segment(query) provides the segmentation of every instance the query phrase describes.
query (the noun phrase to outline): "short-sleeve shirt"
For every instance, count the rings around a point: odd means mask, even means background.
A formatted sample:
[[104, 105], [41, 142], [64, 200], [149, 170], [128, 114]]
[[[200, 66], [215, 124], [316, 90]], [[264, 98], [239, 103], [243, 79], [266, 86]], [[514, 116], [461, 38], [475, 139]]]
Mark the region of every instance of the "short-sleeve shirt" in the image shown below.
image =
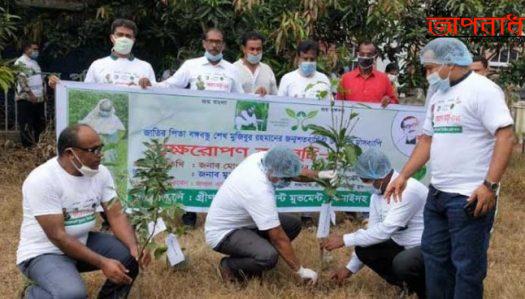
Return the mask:
[[[330, 81], [326, 75], [317, 71], [310, 77], [306, 77], [302, 76], [298, 69], [284, 75], [281, 79], [279, 86], [278, 95], [281, 96], [303, 99], [320, 99], [324, 100], [329, 99], [331, 91], [331, 86]], [[320, 95], [324, 93], [327, 96], [321, 97]]]
[[148, 78], [152, 84], [156, 82], [155, 74], [151, 65], [147, 62], [132, 56], [128, 58], [122, 58], [114, 55], [111, 55], [94, 61], [89, 68], [84, 81], [86, 83], [96, 83], [111, 84], [129, 86], [138, 86], [140, 78]]
[[366, 78], [361, 75], [359, 67], [343, 75], [340, 81], [339, 92], [336, 97], [336, 99], [354, 101], [359, 102], [380, 103], [384, 96], [388, 96], [390, 99], [390, 103], [396, 104], [400, 103], [394, 93], [391, 82], [386, 74], [375, 69], [371, 71], [373, 72]]
[[223, 59], [215, 65], [209, 62], [207, 58], [201, 56], [200, 58], [190, 59], [184, 62], [180, 68], [175, 73], [175, 74], [166, 80], [155, 85], [157, 86], [166, 87], [186, 88], [189, 84], [190, 89], [197, 90], [218, 91], [236, 93], [244, 93], [239, 78], [240, 76], [236, 67], [232, 64]]
[[261, 164], [266, 152], [259, 152], [249, 156], [235, 168], [233, 172], [229, 175], [216, 194], [208, 211], [205, 224], [205, 235], [207, 244], [215, 249], [225, 237], [231, 232], [237, 229], [246, 228], [251, 228], [263, 231], [278, 227], [280, 223], [277, 210], [274, 189], [265, 172]]
[[444, 92], [440, 90], [435, 91], [429, 101], [425, 122], [423, 126], [423, 133], [432, 137], [430, 160], [431, 166], [431, 184], [439, 190], [446, 192], [457, 193], [468, 196], [483, 182], [487, 174], [495, 143], [495, 133], [500, 128], [512, 125], [513, 121], [505, 101], [503, 92], [500, 87], [489, 79], [473, 72]]
[[99, 173], [92, 177], [71, 175], [62, 168], [55, 157], [33, 170], [25, 180], [22, 187], [23, 203], [23, 219], [20, 232], [20, 240], [17, 252], [17, 264], [43, 254], [63, 254], [63, 252], [50, 241], [35, 217], [43, 215], [64, 215], [65, 233], [78, 239], [81, 243], [86, 244], [89, 231], [95, 227], [96, 217], [96, 209], [103, 203], [107, 202], [116, 197], [115, 187], [109, 170], [103, 165], [99, 165]]

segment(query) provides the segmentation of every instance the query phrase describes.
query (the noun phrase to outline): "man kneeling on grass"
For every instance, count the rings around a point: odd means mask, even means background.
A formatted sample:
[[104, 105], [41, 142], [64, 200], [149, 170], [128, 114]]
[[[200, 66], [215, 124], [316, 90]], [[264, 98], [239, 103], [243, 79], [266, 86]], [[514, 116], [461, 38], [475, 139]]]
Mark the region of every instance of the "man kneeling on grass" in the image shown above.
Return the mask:
[[318, 276], [316, 272], [302, 266], [291, 245], [291, 240], [297, 237], [301, 229], [301, 222], [297, 217], [278, 213], [276, 208], [275, 189], [287, 187], [293, 181], [311, 181], [316, 177], [323, 179], [336, 179], [335, 173], [331, 171], [322, 171], [318, 173], [305, 169], [301, 170], [301, 162], [292, 150], [282, 147], [276, 147], [267, 152], [258, 152], [247, 157], [227, 178], [214, 198], [208, 212], [205, 224], [205, 231], [206, 241], [214, 250], [230, 256], [222, 259], [219, 266], [222, 278], [226, 281], [241, 281], [261, 275], [263, 271], [275, 268], [280, 255], [290, 267], [302, 279], [315, 283]]
[[[32, 282], [24, 292], [23, 296], [29, 298], [87, 298], [87, 292], [79, 273], [101, 269], [107, 279], [99, 292], [99, 298], [126, 298], [139, 271], [139, 265], [147, 265], [150, 259], [149, 255], [143, 255], [139, 264], [136, 238], [116, 194], [112, 177], [108, 169], [100, 164], [103, 144], [95, 131], [87, 125], [73, 125], [62, 131], [58, 140], [58, 156], [41, 165], [32, 171], [26, 179], [22, 187], [23, 199], [23, 221], [21, 226], [20, 241], [17, 253], [17, 266]], [[91, 231], [95, 225], [96, 208], [100, 205], [104, 208], [114, 235]]]
[[383, 194], [389, 182], [395, 179], [399, 174], [392, 168], [389, 159], [378, 149], [372, 148], [363, 153], [358, 159], [355, 169], [356, 174], [365, 184], [369, 184], [374, 190], [371, 198], [368, 228], [359, 230], [342, 236], [333, 234], [322, 245], [326, 250], [331, 250], [345, 246], [354, 248], [354, 254], [346, 267], [341, 267], [332, 274], [332, 278], [340, 283], [358, 271], [365, 265], [369, 267], [389, 283], [403, 288], [407, 286], [409, 292], [416, 292], [419, 298], [425, 298], [425, 285], [424, 266], [420, 246], [424, 226], [423, 221], [423, 211], [428, 191], [426, 187], [415, 179], [409, 179], [405, 190], [402, 194], [403, 202], [388, 202], [383, 198]]

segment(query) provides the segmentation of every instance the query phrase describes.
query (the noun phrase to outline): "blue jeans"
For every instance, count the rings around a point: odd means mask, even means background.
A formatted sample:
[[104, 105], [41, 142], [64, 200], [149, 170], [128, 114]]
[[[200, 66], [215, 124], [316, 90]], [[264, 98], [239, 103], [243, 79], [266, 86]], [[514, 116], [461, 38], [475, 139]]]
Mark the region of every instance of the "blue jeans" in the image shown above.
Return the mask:
[[[66, 299], [75, 298], [87, 298], [87, 291], [79, 273], [97, 270], [94, 266], [81, 261], [77, 261], [67, 256], [59, 254], [44, 254], [22, 262], [18, 266], [24, 275], [34, 282], [25, 292], [25, 298], [62, 298]], [[133, 279], [138, 275], [139, 269], [138, 264], [125, 245], [113, 236], [108, 234], [97, 232], [90, 232], [86, 245], [93, 251], [103, 256], [120, 261], [129, 271], [128, 275]], [[107, 280], [102, 287], [97, 298], [126, 298], [131, 288], [131, 285], [119, 285]]]
[[430, 186], [426, 205], [424, 211], [424, 222], [425, 226], [423, 234], [421, 247], [424, 259], [426, 276], [427, 298], [437, 298], [475, 299], [483, 297], [483, 281], [487, 273], [487, 251], [489, 244], [490, 233], [494, 219], [494, 209], [484, 216], [473, 218], [467, 215], [463, 208], [467, 201], [468, 197], [460, 194], [442, 192]]

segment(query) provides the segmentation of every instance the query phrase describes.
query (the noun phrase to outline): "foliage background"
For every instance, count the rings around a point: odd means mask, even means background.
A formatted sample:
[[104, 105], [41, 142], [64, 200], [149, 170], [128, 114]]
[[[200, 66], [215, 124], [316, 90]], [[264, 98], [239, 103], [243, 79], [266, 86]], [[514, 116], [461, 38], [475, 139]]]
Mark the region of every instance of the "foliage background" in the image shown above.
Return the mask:
[[[393, 61], [403, 58], [407, 63], [402, 66], [404, 72], [410, 64], [416, 70], [404, 76], [401, 83], [407, 83], [409, 87], [423, 87], [426, 83], [418, 63], [418, 50], [428, 42], [426, 16], [501, 17], [508, 14], [521, 15], [525, 10], [525, 0], [292, 0], [100, 0], [76, 1], [84, 4], [83, 9], [75, 11], [29, 7], [17, 5], [20, 1], [0, 0], [0, 24], [6, 23], [11, 26], [0, 26], [0, 47], [8, 46], [4, 54], [16, 55], [23, 38], [30, 38], [42, 43], [41, 63], [45, 70], [63, 73], [66, 80], [69, 73], [79, 73], [87, 68], [92, 61], [108, 54], [110, 47], [109, 35], [111, 22], [118, 17], [130, 18], [137, 23], [139, 30], [137, 42], [134, 50], [138, 58], [151, 62], [158, 75], [168, 68], [176, 68], [186, 59], [202, 55], [201, 35], [204, 28], [216, 25], [224, 30], [227, 47], [225, 54], [226, 59], [233, 61], [239, 57], [239, 38], [243, 32], [256, 29], [268, 37], [263, 60], [272, 66], [278, 78], [294, 68], [296, 46], [299, 41], [308, 37], [321, 41], [324, 52], [318, 64], [324, 73], [340, 72], [344, 66], [349, 66], [354, 58], [350, 47], [360, 40], [372, 40], [378, 44], [381, 56]], [[518, 44], [509, 40], [492, 43], [486, 39], [467, 42], [473, 53], [478, 54], [482, 46], [496, 50]], [[510, 72], [501, 78], [501, 85], [523, 84], [523, 63], [525, 55], [522, 55], [520, 72]]]
[[246, 126], [242, 126], [242, 130], [251, 130], [266, 131], [267, 127], [268, 112], [269, 108], [269, 103], [264, 103], [252, 101], [237, 101], [236, 106], [236, 111], [235, 116], [240, 115], [241, 112], [249, 108], [254, 108], [254, 112], [258, 121], [258, 129], [254, 125]]

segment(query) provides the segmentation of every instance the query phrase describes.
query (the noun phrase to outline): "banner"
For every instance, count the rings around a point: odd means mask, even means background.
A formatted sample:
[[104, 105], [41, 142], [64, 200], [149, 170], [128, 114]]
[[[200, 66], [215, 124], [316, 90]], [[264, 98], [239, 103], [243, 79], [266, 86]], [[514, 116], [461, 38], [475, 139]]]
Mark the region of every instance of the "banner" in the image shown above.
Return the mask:
[[[119, 194], [125, 194], [134, 172], [134, 161], [140, 158], [145, 149], [143, 142], [156, 138], [162, 139], [168, 137], [169, 156], [173, 163], [173, 188], [166, 197], [166, 204], [181, 202], [188, 211], [205, 212], [209, 206], [215, 193], [227, 177], [248, 155], [281, 144], [293, 149], [306, 167], [313, 163], [305, 149], [312, 144], [320, 156], [326, 155], [322, 148], [313, 143], [317, 140], [328, 141], [323, 137], [311, 135], [309, 124], [326, 126], [332, 124], [332, 114], [328, 101], [296, 99], [272, 96], [261, 97], [247, 94], [230, 94], [180, 89], [137, 88], [63, 81], [57, 88], [57, 134], [69, 124], [80, 122], [91, 125], [100, 135], [105, 145], [103, 164], [109, 168], [117, 184]], [[358, 113], [354, 129], [351, 133], [354, 142], [364, 150], [373, 147], [379, 148], [388, 155], [395, 169], [400, 169], [407, 160], [415, 145], [424, 117], [424, 107], [390, 105], [385, 110], [374, 104], [366, 106], [344, 102], [344, 120], [352, 113]], [[327, 198], [320, 187], [314, 183], [294, 183], [290, 187], [276, 190], [276, 200], [279, 211], [318, 211]], [[370, 191], [356, 176], [352, 178], [352, 190], [340, 190], [340, 200], [332, 203], [333, 210], [352, 211], [368, 211]], [[427, 184], [429, 173], [425, 166], [414, 176]], [[341, 102], [336, 101], [334, 116], [341, 117]]]

